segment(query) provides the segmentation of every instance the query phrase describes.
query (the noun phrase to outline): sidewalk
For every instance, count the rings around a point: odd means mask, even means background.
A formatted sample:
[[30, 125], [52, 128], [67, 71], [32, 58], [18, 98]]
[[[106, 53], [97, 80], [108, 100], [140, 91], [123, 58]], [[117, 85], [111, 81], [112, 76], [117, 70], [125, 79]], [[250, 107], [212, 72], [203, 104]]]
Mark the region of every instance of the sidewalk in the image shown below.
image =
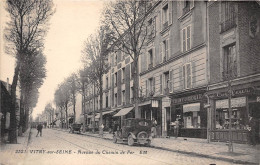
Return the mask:
[[[186, 138], [180, 137], [176, 139], [173, 137], [169, 138], [154, 138], [150, 146], [159, 149], [165, 150], [187, 154], [195, 156], [199, 156], [209, 158], [215, 159], [241, 164], [259, 164], [260, 146], [260, 145], [254, 146], [250, 146], [247, 144], [238, 144], [234, 143], [233, 145], [234, 151], [233, 153], [229, 153], [227, 144], [222, 142], [215, 142], [207, 143], [207, 139]], [[103, 139], [110, 140], [114, 139], [113, 138], [112, 134], [107, 133], [109, 132], [104, 132]], [[85, 135], [94, 137], [101, 138], [98, 134], [98, 133], [93, 134], [92, 132], [87, 132], [85, 133], [80, 133]], [[67, 130], [62, 130], [65, 131], [69, 131]]]
[[18, 154], [15, 152], [21, 152], [27, 149], [29, 141], [30, 133], [30, 127], [22, 136], [18, 136], [17, 139], [17, 144], [8, 144], [10, 143], [5, 144], [1, 144], [0, 149], [0, 164], [16, 164], [24, 159], [26, 154]]

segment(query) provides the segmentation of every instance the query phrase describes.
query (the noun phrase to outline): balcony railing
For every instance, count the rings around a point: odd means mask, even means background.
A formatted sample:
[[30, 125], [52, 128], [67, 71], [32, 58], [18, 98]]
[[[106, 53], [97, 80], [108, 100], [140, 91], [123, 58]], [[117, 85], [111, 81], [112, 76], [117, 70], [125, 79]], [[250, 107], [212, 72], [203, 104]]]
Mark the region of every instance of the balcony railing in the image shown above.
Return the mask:
[[231, 29], [235, 27], [236, 27], [236, 16], [234, 12], [233, 15], [232, 13], [229, 19], [227, 19], [220, 24], [221, 28], [221, 33], [222, 33]]

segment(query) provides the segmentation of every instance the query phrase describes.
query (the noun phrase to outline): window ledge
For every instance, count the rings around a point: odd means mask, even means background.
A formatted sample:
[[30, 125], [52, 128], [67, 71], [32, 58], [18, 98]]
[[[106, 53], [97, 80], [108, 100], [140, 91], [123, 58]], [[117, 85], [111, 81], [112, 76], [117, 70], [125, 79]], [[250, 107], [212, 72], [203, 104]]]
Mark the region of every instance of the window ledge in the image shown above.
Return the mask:
[[188, 11], [190, 12], [188, 12], [183, 15], [182, 15], [177, 19], [180, 20], [182, 23], [183, 19], [184, 19], [188, 16], [190, 16], [193, 8]]
[[171, 24], [169, 25], [160, 32], [161, 35], [163, 35], [167, 32], [169, 31]]

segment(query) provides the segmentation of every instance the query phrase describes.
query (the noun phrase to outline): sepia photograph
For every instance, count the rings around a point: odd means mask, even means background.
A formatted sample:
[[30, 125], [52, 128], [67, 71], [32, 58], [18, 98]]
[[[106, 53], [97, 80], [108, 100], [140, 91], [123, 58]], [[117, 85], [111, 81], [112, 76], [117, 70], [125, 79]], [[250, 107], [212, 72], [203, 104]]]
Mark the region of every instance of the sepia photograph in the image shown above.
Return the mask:
[[217, 165], [260, 164], [260, 0], [228, 0], [67, 0], [0, 0], [0, 161], [0, 165], [148, 165]]

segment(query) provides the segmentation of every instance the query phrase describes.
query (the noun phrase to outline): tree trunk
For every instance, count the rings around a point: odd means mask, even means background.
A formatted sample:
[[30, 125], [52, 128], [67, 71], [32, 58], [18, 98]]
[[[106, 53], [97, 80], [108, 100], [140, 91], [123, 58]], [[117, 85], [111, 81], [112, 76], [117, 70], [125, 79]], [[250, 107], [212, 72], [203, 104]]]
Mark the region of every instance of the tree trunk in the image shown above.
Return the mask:
[[100, 113], [99, 128], [99, 134], [102, 138], [103, 136], [103, 128], [101, 127], [103, 123], [103, 112], [102, 114], [103, 109], [102, 111], [103, 105], [103, 86], [102, 75], [101, 73], [99, 78], [100, 84], [99, 82], [100, 86], [99, 88], [100, 102]]
[[136, 55], [135, 54], [134, 67], [135, 67], [134, 80], [133, 84], [134, 88], [134, 92], [135, 108], [135, 118], [141, 118], [141, 112], [140, 114], [138, 106], [139, 100], [139, 74], [138, 59]]
[[16, 134], [17, 129], [16, 114], [16, 90], [18, 79], [19, 74], [20, 70], [20, 63], [18, 59], [13, 78], [13, 81], [11, 87], [11, 97], [12, 101], [10, 111], [10, 126], [9, 135], [10, 143], [15, 144], [17, 143], [17, 132]]
[[74, 116], [73, 123], [77, 122], [76, 121], [76, 112], [75, 108], [76, 100], [75, 94], [73, 94], [73, 106]]
[[67, 107], [67, 103], [65, 107], [66, 120], [66, 127], [68, 130], [68, 123], [69, 125], [68, 120], [68, 116]]

